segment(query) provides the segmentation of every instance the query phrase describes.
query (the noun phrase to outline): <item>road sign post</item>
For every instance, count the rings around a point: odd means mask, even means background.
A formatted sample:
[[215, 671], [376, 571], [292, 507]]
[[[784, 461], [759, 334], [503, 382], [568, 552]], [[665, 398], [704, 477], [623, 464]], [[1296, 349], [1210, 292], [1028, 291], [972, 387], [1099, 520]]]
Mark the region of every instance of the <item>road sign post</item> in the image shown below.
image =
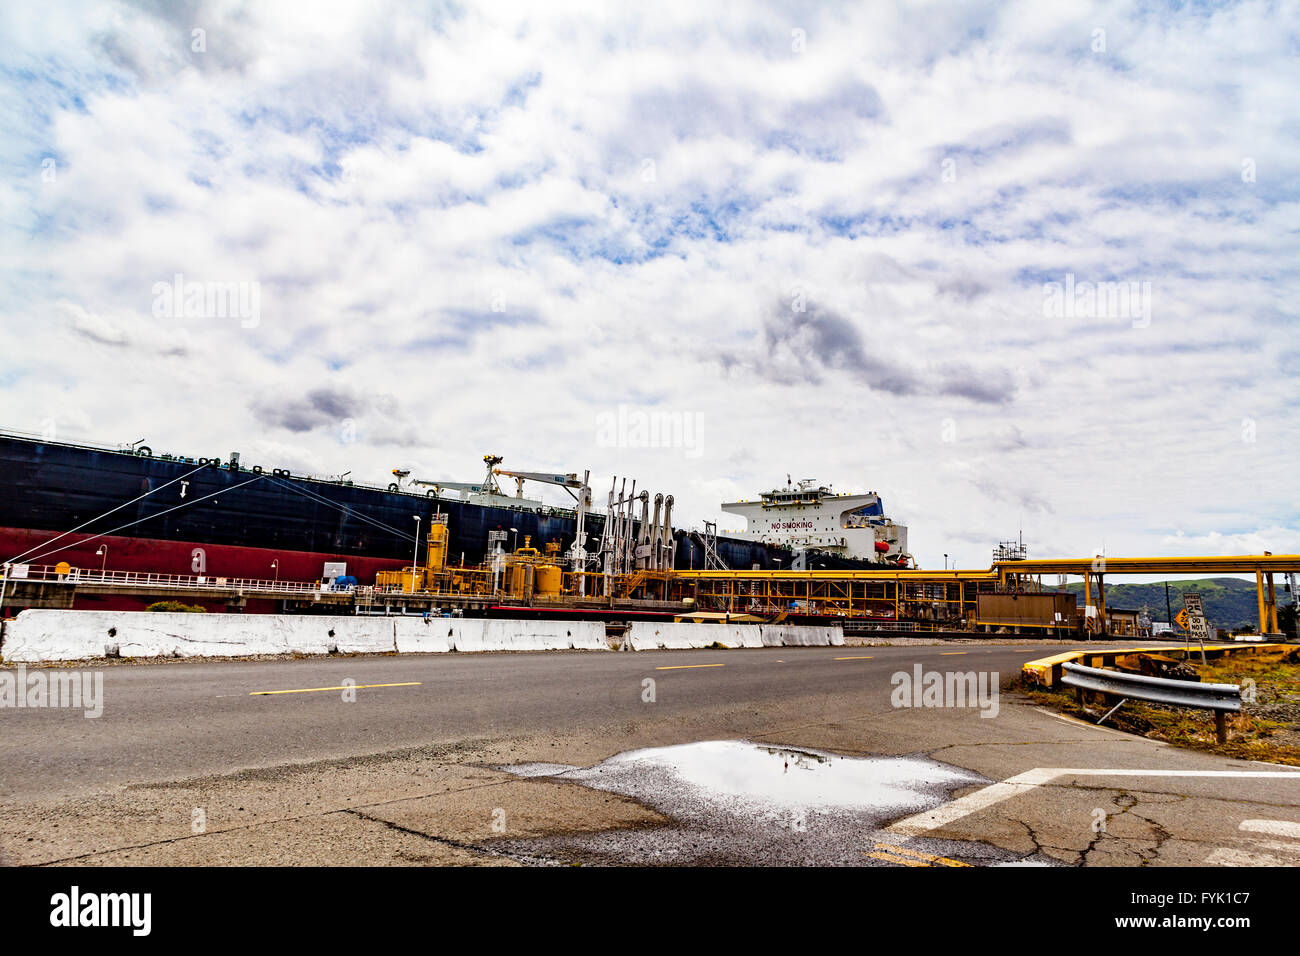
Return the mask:
[[1188, 642], [1185, 646], [1190, 653], [1190, 638], [1195, 637], [1199, 645], [1203, 664], [1207, 663], [1204, 645], [1208, 632], [1208, 624], [1204, 615], [1201, 595], [1197, 592], [1188, 592], [1183, 594], [1184, 608], [1179, 617], [1186, 616], [1188, 631]]

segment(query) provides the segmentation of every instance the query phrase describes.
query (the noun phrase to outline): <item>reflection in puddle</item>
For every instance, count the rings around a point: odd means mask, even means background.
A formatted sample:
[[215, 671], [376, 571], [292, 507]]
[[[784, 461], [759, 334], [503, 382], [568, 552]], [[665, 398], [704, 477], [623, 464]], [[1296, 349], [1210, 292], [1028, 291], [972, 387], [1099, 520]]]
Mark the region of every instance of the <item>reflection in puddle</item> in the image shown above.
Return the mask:
[[[507, 766], [500, 769], [526, 776], [549, 776], [633, 798], [672, 819], [672, 826], [608, 831], [505, 842], [517, 850], [587, 859], [592, 862], [769, 864], [774, 865], [864, 865], [873, 835], [893, 820], [939, 806], [959, 787], [991, 782], [978, 774], [921, 757], [848, 757], [809, 749], [777, 747], [744, 741], [708, 741], [622, 753], [587, 769], [545, 764]], [[981, 847], [975, 850], [992, 862], [1010, 857]]]
[[592, 787], [627, 794], [655, 806], [659, 803], [674, 804], [679, 797], [744, 814], [760, 808], [783, 809], [802, 808], [808, 811], [863, 809], [877, 816], [898, 816], [934, 806], [954, 787], [985, 781], [978, 775], [920, 758], [852, 758], [812, 750], [772, 747], [744, 741], [710, 741], [622, 753], [596, 766], [564, 773], [564, 779], [578, 780]]

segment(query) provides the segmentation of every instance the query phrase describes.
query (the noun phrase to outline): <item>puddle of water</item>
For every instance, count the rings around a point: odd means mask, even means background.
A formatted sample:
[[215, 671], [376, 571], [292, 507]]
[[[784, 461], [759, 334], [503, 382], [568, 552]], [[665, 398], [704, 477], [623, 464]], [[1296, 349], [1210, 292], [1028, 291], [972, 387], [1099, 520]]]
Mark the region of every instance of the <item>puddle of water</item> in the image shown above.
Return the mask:
[[697, 743], [621, 753], [593, 767], [566, 772], [564, 778], [580, 781], [591, 787], [633, 795], [653, 804], [658, 800], [677, 804], [672, 797], [690, 795], [692, 801], [743, 811], [764, 807], [779, 811], [800, 808], [810, 811], [868, 810], [875, 816], [897, 816], [925, 809], [957, 786], [986, 781], [980, 775], [919, 758], [853, 758], [807, 749], [782, 748], [743, 741], [708, 741]]
[[[624, 752], [586, 769], [553, 764], [527, 764], [498, 768], [527, 777], [550, 776], [633, 798], [672, 820], [667, 826], [567, 834], [501, 843], [521, 852], [579, 859], [596, 863], [790, 865], [881, 865], [878, 857], [867, 856], [879, 839], [896, 839], [882, 832], [890, 821], [939, 806], [960, 786], [991, 782], [976, 773], [921, 757], [850, 757], [804, 748], [786, 748], [730, 739]], [[934, 854], [955, 853], [985, 862], [1007, 862], [1015, 856], [989, 847], [921, 841], [908, 844], [914, 848], [933, 843]]]

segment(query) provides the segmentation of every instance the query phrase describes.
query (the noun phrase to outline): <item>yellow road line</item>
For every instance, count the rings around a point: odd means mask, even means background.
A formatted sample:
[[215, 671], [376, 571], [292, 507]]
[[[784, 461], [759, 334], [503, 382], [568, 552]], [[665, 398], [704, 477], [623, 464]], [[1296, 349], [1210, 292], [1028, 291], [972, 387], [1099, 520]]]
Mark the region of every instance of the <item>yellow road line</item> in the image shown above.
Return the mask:
[[916, 867], [926, 867], [930, 865], [922, 861], [899, 856], [894, 856], [886, 853], [864, 852], [865, 856], [901, 865]]
[[717, 663], [713, 664], [689, 665], [667, 666], [661, 666], [654, 668], [658, 670], [691, 669], [700, 668], [726, 666], [722, 663]]
[[840, 657], [832, 659], [838, 661], [852, 660], [875, 659], [871, 656], [860, 656], [858, 657]]
[[967, 654], [969, 652], [942, 652], [940, 656], [959, 656]]
[[328, 687], [250, 692], [249, 696], [264, 695], [273, 695], [331, 691], [371, 688], [410, 686], [420, 686], [422, 682], [407, 682], [403, 683], [390, 683], [363, 685], [344, 685]]
[[876, 850], [898, 854], [903, 854], [921, 859], [931, 863], [954, 867], [970, 867], [970, 864], [935, 855], [890, 844], [875, 843]]

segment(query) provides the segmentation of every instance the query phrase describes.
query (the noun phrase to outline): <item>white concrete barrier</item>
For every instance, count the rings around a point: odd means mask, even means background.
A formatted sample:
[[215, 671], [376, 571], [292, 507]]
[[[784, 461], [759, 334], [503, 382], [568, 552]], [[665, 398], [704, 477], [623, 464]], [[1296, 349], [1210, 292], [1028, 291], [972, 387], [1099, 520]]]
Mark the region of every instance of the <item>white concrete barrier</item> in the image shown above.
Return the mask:
[[453, 650], [453, 633], [458, 619], [431, 617], [426, 621], [418, 617], [397, 617], [387, 618], [392, 622], [398, 653], [444, 653]]
[[799, 625], [760, 625], [763, 646], [839, 646], [844, 644], [843, 632], [839, 627]]
[[626, 637], [627, 644], [634, 650], [705, 648], [718, 643], [727, 648], [755, 648], [767, 646], [817, 646], [840, 645], [844, 643], [842, 631], [836, 627], [796, 625], [760, 625], [744, 624], [673, 622], [634, 622], [629, 627]]
[[[23, 611], [7, 627], [3, 658], [14, 663], [87, 659], [115, 654], [122, 657], [195, 656], [244, 656], [281, 654], [372, 653], [422, 653], [584, 649], [607, 650], [604, 622], [540, 621], [473, 618], [408, 617], [166, 613], [36, 609]], [[634, 650], [706, 648], [716, 643], [728, 647], [843, 645], [839, 628], [792, 625], [719, 624], [635, 622], [630, 625], [625, 641]]]
[[[304, 615], [297, 618], [298, 643], [311, 647], [318, 646], [323, 641], [327, 654], [333, 646], [339, 653], [370, 653], [393, 652], [397, 650], [392, 619], [380, 617], [344, 616], [312, 616]], [[320, 653], [313, 651], [300, 651], [300, 653]], [[244, 617], [244, 615], [230, 615], [230, 617]]]
[[607, 650], [604, 622], [574, 621], [537, 621], [477, 618], [479, 619], [458, 619], [453, 630], [453, 645], [455, 650], [463, 652], [574, 649]]
[[194, 656], [244, 656], [295, 653], [307, 654], [404, 652], [417, 653], [576, 649], [607, 650], [604, 622], [441, 618], [399, 617], [173, 613], [58, 610], [26, 610], [8, 625], [2, 653], [7, 662], [34, 662], [87, 659], [115, 655], [123, 657]]
[[763, 646], [758, 626], [717, 623], [632, 622], [627, 632], [626, 641], [633, 650], [678, 649], [705, 648], [717, 643], [729, 648], [752, 647]]
[[3, 653], [6, 661], [27, 662], [86, 659], [115, 655], [124, 657], [191, 656], [240, 656], [293, 653], [324, 654], [334, 649], [342, 653], [382, 652], [395, 650], [392, 619], [356, 617], [132, 612], [33, 609], [21, 612], [7, 627]]

